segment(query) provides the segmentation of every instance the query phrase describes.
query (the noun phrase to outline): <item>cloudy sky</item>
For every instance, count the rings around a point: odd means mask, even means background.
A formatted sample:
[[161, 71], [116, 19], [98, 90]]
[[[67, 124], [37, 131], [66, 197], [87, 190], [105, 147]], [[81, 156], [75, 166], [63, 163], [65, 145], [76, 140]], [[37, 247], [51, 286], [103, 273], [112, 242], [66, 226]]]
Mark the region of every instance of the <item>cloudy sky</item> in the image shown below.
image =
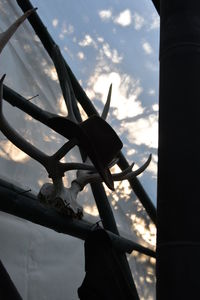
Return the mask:
[[68, 63], [79, 81], [99, 112], [102, 110], [107, 94], [110, 83], [113, 84], [112, 102], [108, 121], [118, 133], [124, 143], [123, 151], [129, 162], [134, 161], [138, 167], [146, 160], [150, 152], [154, 155], [148, 170], [139, 178], [153, 201], [156, 204], [157, 141], [158, 97], [158, 78], [159, 74], [158, 67], [159, 39], [159, 17], [150, 0], [126, 0], [122, 1], [116, 0], [105, 0], [99, 1], [87, 0], [71, 1], [57, 0], [56, 5], [54, 0], [43, 1], [35, 0], [31, 2], [38, 8], [38, 12], [54, 39], [60, 47]]

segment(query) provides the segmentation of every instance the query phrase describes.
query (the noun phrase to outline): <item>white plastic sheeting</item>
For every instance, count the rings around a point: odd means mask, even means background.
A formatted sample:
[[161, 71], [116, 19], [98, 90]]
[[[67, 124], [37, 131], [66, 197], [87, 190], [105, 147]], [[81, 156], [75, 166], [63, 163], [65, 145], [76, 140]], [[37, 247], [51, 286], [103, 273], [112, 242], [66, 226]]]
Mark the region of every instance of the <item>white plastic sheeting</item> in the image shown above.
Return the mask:
[[[77, 290], [84, 277], [84, 251], [83, 242], [72, 237], [60, 234], [29, 222], [0, 212], [0, 257], [24, 300], [46, 299], [51, 300], [78, 299]], [[0, 57], [0, 75], [8, 74], [4, 83], [28, 99], [34, 96], [39, 95], [31, 101], [46, 110], [61, 114], [65, 113], [60, 90], [52, 63], [29, 24], [26, 20], [3, 51]], [[117, 186], [117, 192], [112, 194], [111, 201], [113, 205], [116, 218], [121, 234], [145, 245], [153, 246], [155, 234], [154, 226], [148, 221], [144, 212], [126, 184]], [[26, 190], [30, 188], [33, 192], [37, 193], [43, 183], [49, 181], [45, 169], [14, 146], [0, 133], [0, 176], [22, 187]], [[50, 154], [54, 153], [64, 142], [63, 138], [43, 125], [4, 101], [4, 113], [9, 123], [27, 139], [43, 151]], [[155, 276], [154, 271], [155, 261], [144, 256], [134, 253], [128, 257], [141, 299], [150, 300], [155, 298]], [[14, 0], [5, 1], [0, 0], [0, 32], [4, 31], [22, 12]], [[97, 211], [89, 187], [79, 195], [79, 202], [84, 205], [85, 211], [93, 215], [93, 219], [99, 220]], [[77, 148], [71, 154], [70, 159], [74, 161], [80, 160]], [[69, 172], [65, 183], [68, 185], [74, 176], [74, 172]], [[87, 92], [91, 93], [91, 77]], [[117, 20], [123, 20], [123, 16]], [[110, 54], [107, 47], [107, 54]], [[95, 87], [98, 93], [98, 86]]]

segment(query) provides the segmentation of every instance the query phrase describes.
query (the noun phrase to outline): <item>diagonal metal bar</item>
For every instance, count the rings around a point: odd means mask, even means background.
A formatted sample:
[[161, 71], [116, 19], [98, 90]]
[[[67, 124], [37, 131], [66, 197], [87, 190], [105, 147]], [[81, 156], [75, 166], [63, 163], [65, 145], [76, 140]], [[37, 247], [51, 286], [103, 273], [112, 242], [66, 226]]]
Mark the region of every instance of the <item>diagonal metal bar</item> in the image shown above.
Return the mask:
[[[155, 225], [156, 223], [156, 209], [142, 185], [136, 176], [135, 178], [133, 178], [129, 179], [130, 186], [131, 186], [134, 192], [143, 205], [146, 210], [147, 213]], [[120, 155], [120, 158], [118, 163], [119, 167], [123, 170], [130, 166], [129, 165], [124, 155]]]
[[156, 10], [159, 15], [160, 15], [160, 0], [152, 0], [153, 3]]

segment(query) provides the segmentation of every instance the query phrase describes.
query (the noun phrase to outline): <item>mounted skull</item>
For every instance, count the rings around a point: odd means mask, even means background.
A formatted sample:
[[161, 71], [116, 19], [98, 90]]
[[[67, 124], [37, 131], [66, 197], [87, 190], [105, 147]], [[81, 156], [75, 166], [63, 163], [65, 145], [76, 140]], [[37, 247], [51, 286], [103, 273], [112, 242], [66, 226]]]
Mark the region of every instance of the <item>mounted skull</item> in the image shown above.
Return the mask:
[[65, 188], [62, 179], [57, 180], [59, 181], [54, 181], [53, 185], [50, 183], [46, 183], [42, 186], [38, 195], [38, 199], [45, 205], [50, 207], [54, 207], [57, 211], [62, 213], [64, 215], [72, 216], [72, 217], [80, 219], [83, 217], [83, 209], [77, 202], [77, 196], [80, 191], [80, 187], [77, 183], [73, 182], [70, 188]]

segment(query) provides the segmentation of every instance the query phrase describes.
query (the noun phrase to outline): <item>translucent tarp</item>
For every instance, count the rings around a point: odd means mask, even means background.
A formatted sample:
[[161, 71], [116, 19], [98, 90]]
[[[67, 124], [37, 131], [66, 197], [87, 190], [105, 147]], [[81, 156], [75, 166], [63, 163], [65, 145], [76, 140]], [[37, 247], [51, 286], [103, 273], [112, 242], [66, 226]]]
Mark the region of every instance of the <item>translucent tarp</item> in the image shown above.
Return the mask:
[[[24, 300], [41, 299], [77, 299], [77, 289], [80, 285], [84, 277], [84, 251], [83, 242], [75, 238], [61, 234], [4, 213], [0, 213], [0, 234], [1, 238], [0, 251], [0, 258], [6, 267]], [[69, 34], [77, 35], [74, 31], [74, 25], [63, 21], [60, 34], [69, 38], [69, 48], [65, 48], [62, 36], [60, 38], [61, 50], [65, 49], [70, 58], [70, 62], [79, 68], [85, 59], [85, 68], [89, 70], [84, 75], [84, 69], [77, 71], [81, 81], [88, 94], [93, 100], [98, 110], [102, 110], [102, 105], [107, 93], [107, 86], [102, 93], [102, 85], [107, 81], [114, 81], [117, 92], [114, 92], [114, 103], [111, 107], [111, 114], [108, 120], [114, 127], [124, 140], [125, 152], [131, 160], [135, 151], [138, 156], [138, 166], [147, 156], [148, 151], [157, 149], [150, 138], [141, 148], [138, 140], [139, 133], [144, 133], [144, 128], [151, 128], [150, 134], [156, 120], [156, 103], [152, 102], [152, 111], [148, 115], [147, 110], [138, 98], [141, 92], [140, 82], [124, 72], [117, 72], [116, 66], [122, 59], [117, 51], [100, 36], [96, 36], [96, 42], [86, 33], [82, 36], [76, 35], [79, 40], [76, 44], [83, 50], [77, 49], [77, 65], [70, 54], [70, 45], [73, 50], [73, 39]], [[17, 31], [0, 56], [0, 75], [7, 73], [5, 84], [13, 89], [27, 99], [39, 95], [30, 101], [48, 111], [65, 115], [66, 111], [57, 79], [56, 73], [51, 61], [27, 20]], [[137, 242], [152, 248], [155, 244], [155, 228], [146, 216], [145, 212], [126, 182], [116, 185], [116, 192], [112, 194], [108, 191], [110, 201], [112, 204], [118, 226], [121, 234]], [[37, 194], [43, 183], [50, 181], [44, 168], [38, 163], [19, 150], [0, 133], [0, 176], [5, 179], [16, 184], [26, 190], [30, 189]], [[52, 155], [65, 141], [62, 137], [29, 116], [4, 101], [3, 106], [4, 114], [11, 125], [23, 136], [41, 150]], [[155, 260], [134, 252], [128, 258], [141, 299], [155, 299]], [[0, 32], [4, 31], [22, 12], [14, 0], [6, 1], [0, 0]], [[99, 217], [89, 186], [79, 195], [79, 202], [84, 206], [85, 218], [93, 222], [98, 221]], [[56, 2], [48, 1], [49, 11], [44, 11], [46, 1], [41, 4], [41, 11], [47, 23], [52, 23], [55, 29], [63, 17], [62, 4], [58, 2], [58, 11], [61, 15], [54, 16], [53, 6]], [[95, 48], [98, 39], [99, 56], [91, 71], [86, 57], [91, 52], [88, 44]], [[152, 179], [156, 174], [155, 166], [156, 158], [155, 156], [148, 175], [143, 179], [144, 185], [148, 178], [152, 184]], [[109, 10], [99, 9], [99, 17], [104, 23], [109, 17]], [[80, 161], [79, 149], [75, 149], [70, 156], [71, 161]], [[121, 13], [112, 18], [116, 24], [126, 24]], [[134, 139], [131, 134], [133, 126], [137, 118], [137, 114], [142, 115], [142, 122], [135, 123], [136, 134]], [[69, 172], [65, 180], [67, 187], [75, 176], [75, 172]], [[130, 107], [135, 108], [133, 115], [135, 120], [131, 120]], [[143, 50], [149, 52], [148, 44], [142, 43]], [[116, 99], [120, 94], [122, 105], [118, 106]], [[137, 15], [132, 15], [137, 31]], [[125, 117], [131, 123], [129, 128], [125, 122]], [[136, 142], [136, 146], [130, 147], [131, 142]], [[106, 65], [106, 58], [112, 62]], [[149, 88], [149, 95], [155, 92]], [[129, 12], [124, 12], [127, 20]], [[129, 102], [125, 102], [125, 96], [129, 98]], [[33, 2], [39, 6], [40, 15], [40, 3]], [[152, 188], [150, 187], [149, 191], [152, 196]], [[129, 135], [129, 141], [124, 137]], [[74, 10], [78, 8], [74, 4]]]

